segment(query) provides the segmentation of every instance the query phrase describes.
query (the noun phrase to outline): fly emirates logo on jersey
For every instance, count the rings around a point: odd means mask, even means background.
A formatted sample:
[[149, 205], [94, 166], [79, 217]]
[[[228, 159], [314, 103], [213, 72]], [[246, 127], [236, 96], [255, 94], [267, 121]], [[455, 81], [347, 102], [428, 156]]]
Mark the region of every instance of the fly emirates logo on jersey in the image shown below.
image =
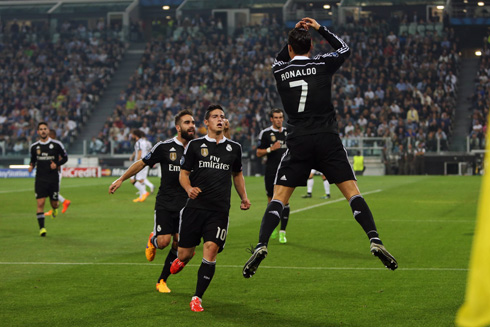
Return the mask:
[[199, 160], [199, 168], [208, 168], [224, 170], [230, 170], [230, 166], [231, 165], [220, 162], [221, 158], [212, 155], [209, 157], [209, 161]]

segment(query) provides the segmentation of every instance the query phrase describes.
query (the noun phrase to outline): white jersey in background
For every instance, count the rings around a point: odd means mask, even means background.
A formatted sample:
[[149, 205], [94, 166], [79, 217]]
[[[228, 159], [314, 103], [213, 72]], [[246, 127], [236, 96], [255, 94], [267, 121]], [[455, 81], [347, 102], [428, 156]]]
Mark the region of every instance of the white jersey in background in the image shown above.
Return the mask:
[[[143, 159], [150, 151], [152, 149], [152, 145], [150, 141], [149, 141], [145, 138], [140, 138], [135, 144], [135, 161], [138, 161], [139, 159]], [[141, 157], [138, 158], [138, 153], [141, 149]]]

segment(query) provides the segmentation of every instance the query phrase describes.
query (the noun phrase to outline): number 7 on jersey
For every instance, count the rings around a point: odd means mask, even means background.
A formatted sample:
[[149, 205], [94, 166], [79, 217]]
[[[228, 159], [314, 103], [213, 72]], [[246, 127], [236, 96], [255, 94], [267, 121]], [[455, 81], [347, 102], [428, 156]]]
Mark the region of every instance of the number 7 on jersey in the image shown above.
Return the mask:
[[291, 81], [288, 85], [292, 88], [301, 86], [301, 93], [299, 101], [298, 110], [298, 112], [304, 112], [308, 91], [308, 83], [304, 80], [299, 80], [297, 81]]

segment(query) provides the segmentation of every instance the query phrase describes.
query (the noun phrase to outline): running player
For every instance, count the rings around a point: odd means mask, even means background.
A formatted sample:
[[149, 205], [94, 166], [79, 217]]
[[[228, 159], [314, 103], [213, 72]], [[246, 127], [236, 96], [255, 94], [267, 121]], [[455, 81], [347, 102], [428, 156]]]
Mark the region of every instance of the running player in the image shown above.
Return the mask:
[[60, 141], [49, 138], [49, 128], [46, 122], [38, 122], [37, 132], [39, 136], [39, 140], [31, 145], [30, 150], [30, 158], [29, 173], [36, 167], [35, 188], [35, 193], [37, 204], [37, 218], [40, 231], [40, 236], [45, 237], [47, 233], [45, 226], [45, 220], [44, 209], [46, 197], [49, 197], [52, 209], [57, 211], [59, 204], [59, 167], [68, 161], [68, 157], [63, 145]]
[[[149, 167], [145, 167], [133, 177], [132, 176], [131, 181], [138, 190], [139, 197], [133, 200], [133, 202], [144, 202], [150, 193], [146, 191], [146, 186], [149, 186], [151, 194], [154, 190], [154, 185], [147, 179]], [[152, 147], [151, 142], [148, 141], [144, 132], [138, 129], [137, 129], [132, 132], [133, 139], [136, 141], [134, 148], [135, 150], [131, 157], [132, 160], [134, 156], [135, 162], [140, 160], [146, 156]]]
[[223, 250], [228, 232], [228, 227], [232, 180], [236, 190], [241, 199], [240, 209], [247, 210], [251, 207], [247, 194], [242, 169], [242, 150], [240, 144], [226, 138], [223, 134], [225, 116], [222, 107], [218, 105], [210, 105], [206, 111], [204, 122], [207, 127], [207, 135], [189, 142], [181, 161], [180, 183], [187, 193], [189, 198], [181, 214], [179, 233], [178, 257], [172, 264], [170, 272], [174, 274], [182, 270], [193, 256], [195, 248], [203, 240], [203, 258], [198, 273], [198, 278], [195, 292], [190, 303], [191, 310], [197, 312], [203, 311], [202, 304], [202, 297], [214, 276], [217, 254]]
[[[260, 132], [258, 139], [258, 144], [256, 153], [258, 158], [259, 157], [267, 156], [266, 168], [264, 178], [266, 192], [269, 204], [273, 195], [274, 181], [279, 164], [283, 155], [286, 151], [286, 141], [287, 131], [285, 127], [283, 127], [284, 115], [283, 111], [277, 108], [271, 109], [270, 116], [271, 126], [266, 128]], [[279, 242], [283, 244], [287, 242], [286, 233], [286, 228], [288, 221], [290, 209], [289, 204], [286, 204], [282, 213], [279, 234]], [[271, 236], [272, 239], [277, 238], [277, 227], [275, 228]]]
[[146, 156], [133, 164], [120, 178], [113, 182], [109, 188], [109, 193], [113, 194], [121, 185], [121, 183], [149, 166], [160, 163], [161, 175], [161, 183], [156, 198], [154, 214], [154, 229], [150, 234], [145, 253], [146, 257], [148, 261], [153, 261], [156, 254], [156, 249], [163, 249], [169, 245], [172, 240], [171, 248], [166, 258], [164, 266], [160, 275], [157, 281], [156, 288], [159, 292], [166, 293], [171, 292], [166, 283], [170, 273], [170, 265], [177, 258], [179, 215], [180, 210], [184, 207], [187, 198], [187, 194], [181, 186], [179, 182], [180, 162], [183, 152], [189, 141], [195, 137], [195, 125], [193, 116], [191, 110], [184, 110], [175, 115], [175, 124], [177, 131], [177, 136], [162, 142], [157, 143]]

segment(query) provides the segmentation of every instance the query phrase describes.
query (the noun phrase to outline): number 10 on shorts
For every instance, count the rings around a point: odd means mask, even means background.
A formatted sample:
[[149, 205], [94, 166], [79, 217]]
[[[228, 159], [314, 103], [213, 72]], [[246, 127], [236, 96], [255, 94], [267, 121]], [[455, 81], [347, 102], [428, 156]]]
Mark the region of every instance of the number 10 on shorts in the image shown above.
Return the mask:
[[226, 237], [227, 231], [226, 229], [222, 229], [219, 227], [217, 227], [217, 231], [216, 238], [222, 240], [220, 241], [224, 241]]

